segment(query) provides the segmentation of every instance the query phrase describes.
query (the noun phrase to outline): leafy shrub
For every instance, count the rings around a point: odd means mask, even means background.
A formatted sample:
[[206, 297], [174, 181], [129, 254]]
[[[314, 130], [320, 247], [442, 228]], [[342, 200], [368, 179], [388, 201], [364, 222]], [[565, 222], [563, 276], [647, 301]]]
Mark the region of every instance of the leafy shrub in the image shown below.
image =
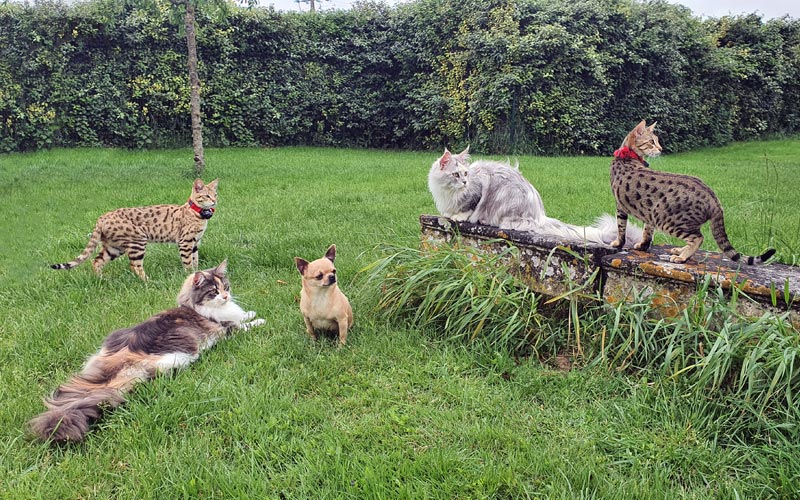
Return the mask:
[[[472, 144], [473, 149], [490, 153], [609, 154], [638, 119], [659, 120], [664, 144], [670, 151], [800, 131], [800, 21], [786, 18], [766, 21], [755, 15], [699, 20], [686, 8], [662, 1], [466, 0], [418, 0], [393, 7], [367, 1], [350, 10], [307, 14], [232, 7], [227, 17], [200, 14], [198, 32], [204, 134], [210, 145], [285, 145], [304, 144], [415, 149]], [[68, 5], [58, 0], [41, 0], [32, 4], [0, 3], [0, 151], [87, 145], [150, 147], [190, 144], [184, 39], [167, 8], [145, 11], [121, 0], [93, 0]]]

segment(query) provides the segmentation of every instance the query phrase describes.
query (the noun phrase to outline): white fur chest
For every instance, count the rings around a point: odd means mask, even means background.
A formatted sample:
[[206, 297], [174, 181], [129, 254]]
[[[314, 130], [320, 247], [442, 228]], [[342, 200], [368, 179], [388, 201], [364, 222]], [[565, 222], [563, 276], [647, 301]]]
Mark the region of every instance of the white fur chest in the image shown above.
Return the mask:
[[451, 217], [461, 212], [464, 198], [469, 195], [468, 186], [460, 185], [456, 188], [448, 182], [447, 174], [443, 174], [434, 168], [429, 174], [428, 186], [437, 209], [442, 216]]
[[248, 318], [244, 310], [234, 302], [229, 301], [222, 305], [218, 306], [206, 306], [198, 305], [194, 307], [197, 313], [212, 320], [220, 323], [227, 322], [231, 322], [238, 325], [244, 320]]

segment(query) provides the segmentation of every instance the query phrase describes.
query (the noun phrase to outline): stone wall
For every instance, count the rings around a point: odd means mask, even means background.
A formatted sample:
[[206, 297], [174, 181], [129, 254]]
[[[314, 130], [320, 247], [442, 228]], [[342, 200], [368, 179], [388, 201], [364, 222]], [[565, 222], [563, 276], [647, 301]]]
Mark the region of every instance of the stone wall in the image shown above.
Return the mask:
[[685, 264], [669, 263], [669, 246], [653, 246], [646, 252], [627, 249], [622, 251], [594, 244], [565, 244], [526, 232], [505, 230], [494, 227], [454, 221], [441, 216], [421, 215], [420, 219], [421, 227], [421, 242], [424, 248], [435, 248], [458, 237], [460, 244], [479, 247], [485, 251], [499, 253], [511, 244], [519, 249], [519, 261], [508, 263], [534, 291], [551, 296], [558, 296], [579, 285], [599, 293], [610, 303], [628, 300], [636, 293], [650, 295], [658, 313], [667, 316], [676, 315], [684, 308], [699, 286], [707, 280], [729, 292], [735, 287], [739, 290], [738, 308], [747, 315], [758, 316], [767, 311], [781, 314], [788, 311], [794, 327], [800, 327], [800, 267], [776, 264], [750, 266], [729, 260], [717, 252], [699, 251]]

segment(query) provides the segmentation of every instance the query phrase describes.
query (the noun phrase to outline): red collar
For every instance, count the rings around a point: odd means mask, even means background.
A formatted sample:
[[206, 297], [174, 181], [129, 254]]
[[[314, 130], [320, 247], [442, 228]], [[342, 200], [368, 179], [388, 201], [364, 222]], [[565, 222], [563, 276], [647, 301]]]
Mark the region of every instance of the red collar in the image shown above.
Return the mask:
[[214, 207], [206, 208], [202, 208], [196, 204], [190, 199], [188, 201], [189, 208], [196, 212], [202, 219], [210, 219], [212, 215], [216, 212]]
[[644, 162], [643, 158], [633, 150], [626, 146], [624, 146], [616, 150], [613, 154], [614, 157], [622, 159], [636, 159], [640, 161]]

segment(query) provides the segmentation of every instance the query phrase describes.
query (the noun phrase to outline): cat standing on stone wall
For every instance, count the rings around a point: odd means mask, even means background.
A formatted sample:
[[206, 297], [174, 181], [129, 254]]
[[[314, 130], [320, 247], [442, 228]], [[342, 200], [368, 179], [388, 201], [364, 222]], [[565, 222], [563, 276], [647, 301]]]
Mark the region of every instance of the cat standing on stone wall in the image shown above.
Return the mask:
[[107, 336], [99, 352], [89, 358], [81, 372], [59, 387], [51, 397], [45, 400], [48, 410], [31, 420], [29, 426], [38, 439], [56, 442], [74, 442], [82, 440], [89, 430], [90, 425], [99, 418], [104, 410], [116, 407], [124, 402], [124, 396], [137, 382], [149, 380], [157, 374], [184, 367], [196, 360], [202, 351], [211, 347], [229, 332], [235, 330], [246, 330], [265, 323], [264, 319], [255, 319], [256, 313], [251, 311], [246, 312], [232, 300], [229, 282], [226, 276], [227, 262], [223, 262], [215, 268], [196, 272], [186, 279], [177, 297], [178, 307], [162, 312], [135, 326], [118, 330]]
[[[610, 245], [620, 247], [632, 238], [626, 231], [629, 215], [633, 215], [645, 223], [643, 236], [635, 241], [634, 249], [645, 250], [651, 245], [653, 233], [657, 229], [687, 242], [684, 247], [671, 249], [670, 262], [685, 263], [697, 250], [703, 242], [702, 225], [710, 219], [712, 235], [724, 254], [733, 261], [738, 261], [742, 256], [735, 251], [726, 234], [722, 207], [713, 190], [696, 177], [659, 171], [650, 169], [643, 156], [659, 156], [662, 149], [657, 137], [654, 133], [655, 123], [648, 127], [643, 119], [625, 138], [620, 148], [615, 151], [611, 167], [611, 185], [617, 205], [618, 238]], [[744, 260], [748, 265], [764, 262], [776, 252], [770, 249], [758, 257], [746, 256]]]
[[72, 269], [88, 259], [100, 244], [100, 251], [93, 261], [94, 272], [99, 274], [106, 263], [124, 254], [128, 256], [131, 270], [143, 280], [147, 279], [142, 264], [145, 254], [145, 249], [148, 242], [169, 242], [178, 243], [181, 259], [185, 269], [198, 269], [198, 249], [200, 241], [215, 210], [218, 179], [206, 184], [200, 179], [195, 179], [189, 200], [182, 205], [159, 205], [130, 208], [122, 208], [106, 213], [99, 218], [87, 245], [81, 254], [72, 261], [65, 263], [52, 265], [52, 269]]
[[[456, 155], [445, 149], [444, 154], [432, 164], [428, 178], [428, 185], [439, 213], [454, 220], [494, 226], [506, 229], [525, 231], [561, 240], [578, 241], [607, 245], [616, 238], [616, 225], [613, 216], [604, 213], [593, 226], [575, 226], [546, 216], [542, 199], [537, 190], [522, 175], [518, 169], [502, 162], [487, 160], [481, 160], [470, 163], [468, 148]], [[638, 240], [641, 236], [641, 229], [632, 225], [628, 227], [628, 240]]]

